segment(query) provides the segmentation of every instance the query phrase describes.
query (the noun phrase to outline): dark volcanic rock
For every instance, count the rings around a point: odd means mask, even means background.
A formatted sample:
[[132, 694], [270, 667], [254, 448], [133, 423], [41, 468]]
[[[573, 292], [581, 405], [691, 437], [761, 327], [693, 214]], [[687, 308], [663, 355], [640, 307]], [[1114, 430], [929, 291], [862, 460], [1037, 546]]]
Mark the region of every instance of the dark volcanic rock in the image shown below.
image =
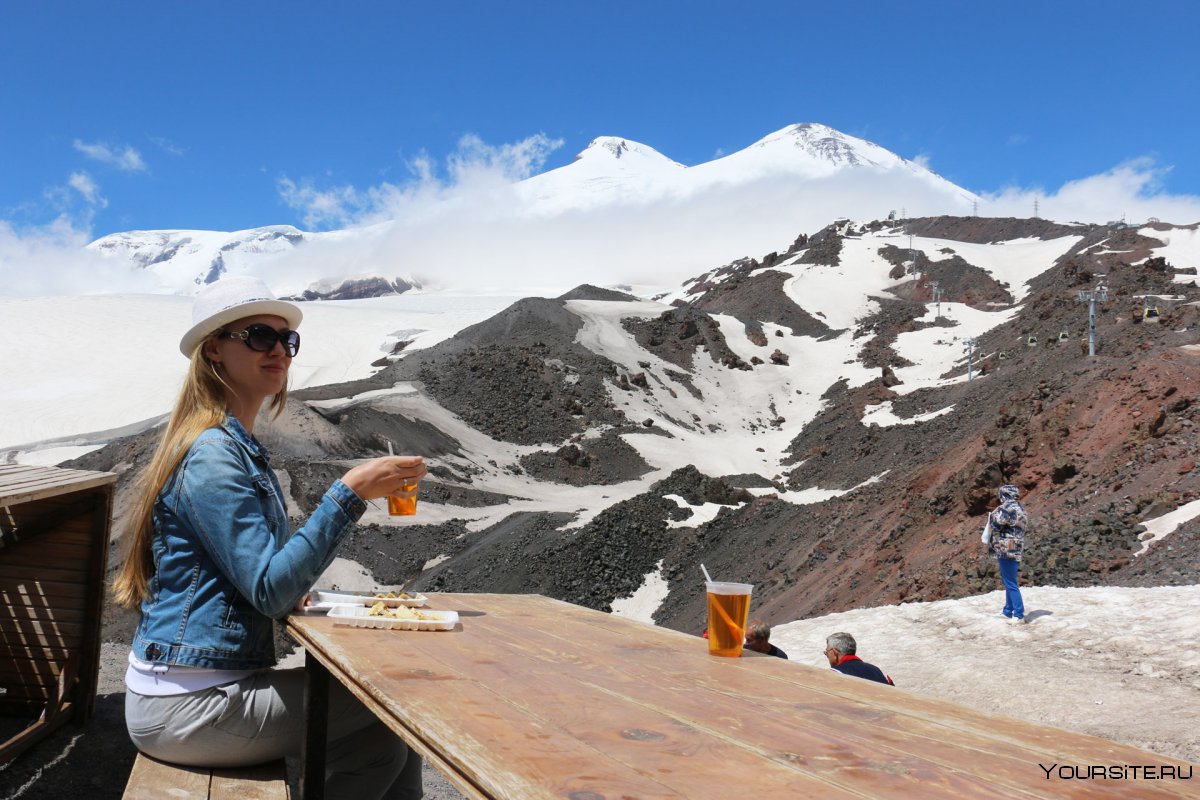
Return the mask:
[[617, 379], [614, 364], [579, 347], [563, 348], [539, 343], [525, 346], [500, 345], [457, 353], [437, 360], [427, 359], [418, 374], [426, 391], [442, 405], [476, 428], [499, 440], [528, 444], [563, 441], [598, 424], [622, 426], [623, 420], [608, 397], [604, 381]]
[[339, 552], [342, 557], [349, 558], [364, 567], [382, 585], [404, 585], [421, 575], [426, 563], [439, 557], [456, 555], [465, 548], [469, 533], [462, 521], [455, 520], [441, 525], [411, 525], [401, 528], [373, 524], [355, 526], [344, 542]]
[[890, 368], [912, 366], [911, 362], [898, 355], [892, 347], [900, 333], [913, 331], [928, 326], [915, 323], [916, 319], [926, 314], [925, 304], [909, 300], [880, 297], [876, 299], [878, 311], [860, 321], [855, 333], [856, 338], [867, 336], [872, 337], [862, 346], [860, 359], [864, 366], [871, 368]]
[[[916, 268], [909, 269], [910, 273], [920, 273], [920, 279], [903, 283], [890, 289], [893, 294], [903, 299], [917, 300], [921, 303], [933, 303], [933, 283], [937, 282], [942, 302], [955, 302], [986, 310], [994, 310], [995, 306], [1011, 305], [1014, 299], [1006, 286], [1000, 283], [984, 270], [967, 262], [957, 254], [931, 262], [924, 253], [917, 253]], [[888, 245], [880, 249], [880, 255], [898, 266], [903, 265], [909, 257], [908, 251]]]
[[525, 298], [486, 320], [464, 329], [449, 340], [419, 354], [435, 357], [458, 351], [496, 345], [511, 347], [538, 344], [566, 347], [573, 342], [576, 334], [582, 328], [583, 320], [565, 308], [565, 301], [560, 299]]
[[1135, 558], [1130, 557], [1123, 566], [1110, 573], [1106, 582], [1111, 585], [1128, 586], [1147, 586], [1192, 585], [1200, 583], [1200, 518], [1185, 523], [1164, 538], [1151, 544], [1148, 552]]
[[693, 308], [709, 313], [730, 315], [744, 323], [748, 330], [762, 332], [761, 323], [773, 323], [791, 329], [793, 335], [823, 337], [833, 333], [828, 326], [796, 305], [784, 291], [783, 286], [790, 276], [785, 271], [773, 270], [751, 274], [735, 270], [731, 276], [723, 282], [715, 285], [692, 303]]
[[348, 406], [335, 412], [321, 414], [343, 431], [343, 445], [348, 456], [360, 458], [387, 454], [389, 441], [397, 453], [430, 457], [452, 454], [460, 454], [460, 443], [423, 420], [414, 420], [400, 414], [382, 411], [366, 403]]
[[839, 225], [835, 224], [826, 227], [811, 236], [799, 260], [803, 264], [814, 264], [830, 266], [836, 266], [840, 264], [840, 256], [842, 248], [842, 237], [838, 232]]
[[583, 284], [559, 296], [559, 300], [565, 301], [572, 300], [626, 301], [635, 301], [639, 299], [633, 295], [615, 290], [602, 288], [587, 284]]
[[420, 381], [427, 394], [471, 425], [497, 439], [522, 444], [561, 442], [596, 425], [624, 426], [623, 414], [612, 407], [604, 382], [617, 382], [617, 366], [574, 342], [583, 320], [564, 307], [565, 301], [528, 297], [489, 319], [465, 329], [453, 338], [427, 350], [414, 352], [395, 365], [384, 370], [373, 380], [381, 386], [397, 381]]
[[362, 299], [403, 293], [419, 286], [401, 278], [391, 280], [377, 276], [375, 277], [343, 281], [338, 287], [329, 291], [306, 290], [299, 295], [280, 298], [285, 300], [298, 301], [339, 300]]
[[727, 344], [717, 322], [708, 315], [689, 306], [683, 306], [664, 311], [659, 317], [652, 319], [624, 319], [622, 325], [632, 334], [639, 345], [665, 360], [690, 371], [698, 349], [708, 353], [714, 362], [733, 367], [746, 366]]
[[635, 479], [651, 470], [635, 449], [618, 436], [609, 434], [597, 439], [585, 439], [564, 446], [555, 451], [544, 451], [521, 456], [520, 464], [530, 476], [542, 480], [565, 483], [576, 486], [612, 484]]
[[[663, 495], [678, 494], [692, 504], [707, 502], [737, 503], [750, 499], [749, 493], [687, 467], [677, 470], [642, 494], [609, 507], [580, 529], [556, 529], [569, 520], [563, 515], [517, 514], [481, 533], [472, 535], [452, 563], [437, 567], [413, 583], [414, 588], [433, 591], [536, 592], [601, 610], [609, 610], [614, 599], [631, 595], [661, 560], [673, 565], [680, 564], [678, 552], [685, 535], [667, 527], [667, 519], [685, 519], [690, 513]], [[677, 565], [663, 568], [677, 573]]]
[[904, 220], [903, 233], [926, 238], [938, 238], [964, 242], [982, 244], [1024, 238], [1052, 239], [1070, 235], [1078, 235], [1084, 226], [1076, 224], [1062, 224], [1035, 218], [1007, 218], [942, 216]]

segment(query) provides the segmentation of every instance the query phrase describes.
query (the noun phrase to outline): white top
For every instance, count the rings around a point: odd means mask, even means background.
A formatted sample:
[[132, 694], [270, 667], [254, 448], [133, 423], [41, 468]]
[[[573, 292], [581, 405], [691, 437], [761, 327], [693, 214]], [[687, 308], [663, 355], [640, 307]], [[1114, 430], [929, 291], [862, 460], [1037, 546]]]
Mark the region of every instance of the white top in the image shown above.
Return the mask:
[[162, 696], [187, 694], [238, 681], [255, 673], [258, 670], [221, 670], [147, 663], [137, 659], [131, 651], [128, 657], [129, 666], [125, 678], [127, 689], [142, 696]]

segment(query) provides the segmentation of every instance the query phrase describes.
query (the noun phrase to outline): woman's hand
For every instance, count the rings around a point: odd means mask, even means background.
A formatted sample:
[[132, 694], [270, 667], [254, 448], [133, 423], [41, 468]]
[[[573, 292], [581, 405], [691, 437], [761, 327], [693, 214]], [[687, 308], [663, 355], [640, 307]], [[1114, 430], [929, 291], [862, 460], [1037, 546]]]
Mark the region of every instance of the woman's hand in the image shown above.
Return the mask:
[[377, 458], [352, 468], [342, 477], [342, 481], [363, 500], [371, 500], [400, 492], [405, 484], [420, 480], [427, 474], [424, 459], [419, 456], [387, 456]]

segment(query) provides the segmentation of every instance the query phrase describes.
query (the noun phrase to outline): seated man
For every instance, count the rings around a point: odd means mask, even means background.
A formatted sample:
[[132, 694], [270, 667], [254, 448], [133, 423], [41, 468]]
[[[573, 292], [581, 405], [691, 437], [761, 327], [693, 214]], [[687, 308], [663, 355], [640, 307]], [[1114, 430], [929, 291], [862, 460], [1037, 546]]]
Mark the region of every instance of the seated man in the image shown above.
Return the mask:
[[775, 656], [787, 660], [787, 656], [781, 649], [769, 643], [771, 629], [769, 625], [760, 620], [753, 620], [748, 623], [745, 634], [745, 649]]
[[827, 637], [825, 654], [832, 669], [842, 673], [894, 686], [894, 681], [877, 667], [862, 660], [856, 654], [856, 642], [851, 634], [843, 632], [838, 632]]

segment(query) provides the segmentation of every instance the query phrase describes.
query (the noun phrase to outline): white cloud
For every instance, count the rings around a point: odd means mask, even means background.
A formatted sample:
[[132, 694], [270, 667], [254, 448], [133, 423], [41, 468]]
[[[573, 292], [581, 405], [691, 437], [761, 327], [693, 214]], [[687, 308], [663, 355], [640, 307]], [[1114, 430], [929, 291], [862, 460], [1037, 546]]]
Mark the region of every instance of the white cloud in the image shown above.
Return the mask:
[[309, 178], [297, 182], [285, 176], [278, 180], [279, 194], [286, 204], [301, 213], [303, 225], [316, 229], [375, 223], [391, 218], [399, 210], [425, 216], [413, 206], [428, 202], [439, 202], [451, 196], [477, 195], [483, 197], [507, 193], [512, 184], [540, 172], [551, 152], [562, 146], [562, 140], [553, 140], [540, 133], [515, 143], [493, 146], [471, 133], [459, 139], [457, 150], [448, 157], [446, 168], [448, 179], [444, 181], [436, 177], [436, 164], [425, 152], [405, 163], [413, 179], [402, 185], [385, 182], [362, 191], [349, 185], [318, 189]]
[[880, 219], [903, 204], [912, 215], [970, 212], [969, 200], [949, 208], [945, 194], [932, 186], [922, 188], [901, 174], [866, 173], [797, 181], [791, 176], [768, 176], [737, 185], [721, 184], [693, 196], [662, 195], [649, 201], [615, 202], [581, 209], [549, 210], [522, 191], [513, 178], [530, 173], [542, 155], [541, 143], [526, 147], [488, 148], [468, 140], [447, 171], [453, 179], [439, 180], [427, 156], [409, 164], [415, 179], [407, 185], [384, 184], [361, 191], [343, 187], [322, 191], [285, 186], [306, 213], [349, 218], [375, 235], [339, 238], [308, 245], [265, 267], [263, 276], [276, 291], [301, 291], [320, 276], [376, 273], [391, 277], [412, 277], [433, 288], [520, 289], [556, 294], [584, 282], [606, 285], [624, 283], [673, 287], [685, 279], [735, 259], [787, 248], [800, 233], [813, 233], [839, 216], [860, 216], [866, 196], [876, 205], [865, 213]]
[[[738, 184], [714, 185], [695, 195], [660, 193], [654, 198], [598, 203], [585, 208], [558, 208], [538, 202], [518, 181], [538, 171], [559, 142], [538, 135], [514, 144], [491, 146], [474, 137], [464, 137], [454, 155], [442, 164], [423, 153], [407, 162], [410, 179], [364, 187], [349, 185], [327, 186], [308, 179], [280, 178], [279, 195], [300, 213], [309, 229], [351, 228], [347, 235], [333, 235], [257, 263], [256, 269], [277, 292], [301, 292], [316, 280], [368, 274], [414, 278], [431, 287], [560, 292], [582, 282], [675, 287], [680, 281], [740, 257], [785, 250], [801, 232], [809, 235], [842, 215], [864, 220], [885, 218], [889, 210], [903, 208], [912, 216], [972, 213], [969, 195], [957, 200], [898, 173], [860, 172], [800, 181], [788, 176], [768, 176]], [[1183, 225], [1200, 220], [1200, 197], [1166, 193], [1162, 182], [1168, 171], [1146, 158], [1051, 189], [1013, 186], [979, 196], [979, 215], [1031, 217], [1035, 198], [1043, 218], [1104, 223], [1124, 216], [1133, 223], [1151, 216]], [[71, 238], [56, 230], [18, 231], [6, 224], [0, 242], [0, 261], [6, 271], [25, 264], [24, 293], [48, 292], [60, 286], [74, 286], [76, 291], [109, 291], [134, 279], [105, 272], [72, 250], [86, 240], [86, 215], [78, 214]], [[63, 217], [86, 196], [88, 183], [80, 180], [59, 189]], [[58, 279], [59, 266], [86, 263], [93, 266], [67, 269], [69, 279]]]
[[148, 167], [139, 152], [132, 147], [127, 145], [122, 149], [112, 147], [104, 142], [88, 143], [76, 139], [73, 144], [75, 149], [90, 158], [109, 165], [114, 166], [122, 171], [135, 172], [145, 171]]
[[107, 200], [100, 193], [99, 186], [87, 172], [72, 172], [68, 179], [68, 185], [79, 193], [89, 205], [96, 206], [102, 208], [107, 206]]
[[449, 170], [451, 178], [455, 183], [469, 182], [473, 177], [495, 173], [510, 182], [520, 181], [540, 172], [550, 154], [562, 146], [563, 140], [550, 138], [540, 133], [516, 143], [497, 146], [488, 145], [474, 134], [463, 135], [458, 144], [458, 150], [449, 157]]
[[1014, 133], [1009, 135], [1007, 142], [1007, 146], [1020, 146], [1026, 144], [1029, 140], [1029, 136], [1019, 133]]
[[186, 150], [165, 137], [151, 136], [150, 141], [162, 150], [170, 155], [178, 157], [186, 154]]
[[356, 217], [363, 212], [365, 199], [362, 194], [352, 186], [335, 187], [322, 190], [317, 188], [307, 179], [298, 184], [285, 176], [278, 179], [278, 189], [281, 197], [288, 206], [300, 212], [303, 225], [310, 229], [322, 229], [344, 226], [353, 222]]
[[1142, 222], [1151, 217], [1178, 224], [1189, 224], [1200, 221], [1200, 195], [1171, 195], [1163, 189], [1163, 180], [1171, 168], [1158, 166], [1152, 158], [1144, 157], [1126, 162], [1104, 173], [1068, 182], [1051, 193], [1041, 188], [1007, 187], [996, 193], [981, 193], [980, 215], [1028, 217], [1032, 215], [1034, 199], [1038, 201], [1039, 217], [1061, 221], [1077, 221], [1102, 223], [1123, 218], [1132, 223]]
[[[798, 182], [787, 176], [765, 177], [738, 185], [716, 186], [697, 196], [662, 196], [652, 200], [617, 202], [581, 209], [550, 211], [538, 207], [514, 182], [540, 167], [553, 142], [538, 137], [516, 145], [493, 147], [467, 136], [439, 179], [437, 165], [425, 154], [407, 163], [413, 179], [405, 185], [386, 183], [364, 189], [347, 186], [325, 189], [281, 183], [290, 193], [290, 202], [310, 219], [371, 228], [372, 236], [343, 237], [308, 245], [269, 265], [268, 282], [278, 290], [301, 291], [311, 282], [332, 275], [371, 274], [415, 278], [430, 287], [535, 288], [544, 293], [558, 292], [583, 282], [668, 286], [734, 259], [787, 248], [799, 233], [812, 233], [839, 217], [884, 218], [890, 209], [904, 207], [911, 216], [972, 213], [969, 198], [956, 205], [943, 194], [888, 174], [864, 173]], [[1145, 159], [1063, 186], [1052, 194], [1040, 189], [1012, 187], [980, 197], [980, 215], [1030, 217], [1037, 197], [1040, 217], [1103, 223], [1126, 214], [1131, 221], [1151, 216], [1186, 224], [1200, 219], [1200, 198], [1167, 194], [1160, 189], [1164, 171]], [[929, 163], [924, 153], [914, 160]]]
[[19, 230], [7, 221], [0, 220], [0, 272], [4, 277], [0, 290], [2, 296], [72, 295], [129, 291], [152, 292], [160, 290], [157, 284], [145, 271], [132, 271], [126, 263], [108, 261], [86, 247], [92, 237], [89, 229], [73, 224], [67, 217], [63, 216], [44, 226]]

